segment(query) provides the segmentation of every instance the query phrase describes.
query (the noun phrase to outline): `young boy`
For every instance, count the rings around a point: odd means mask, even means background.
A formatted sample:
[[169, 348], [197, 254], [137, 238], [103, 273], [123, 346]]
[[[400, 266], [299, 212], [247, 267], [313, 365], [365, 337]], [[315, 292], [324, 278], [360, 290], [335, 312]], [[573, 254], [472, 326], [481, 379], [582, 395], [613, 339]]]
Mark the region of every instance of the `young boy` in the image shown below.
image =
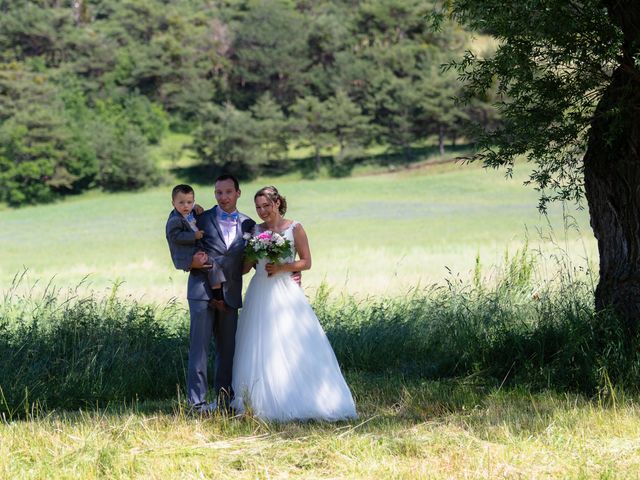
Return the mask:
[[[189, 271], [193, 255], [197, 252], [201, 252], [206, 258], [206, 254], [202, 251], [199, 240], [203, 237], [204, 232], [198, 229], [193, 211], [195, 203], [195, 195], [192, 186], [181, 184], [174, 187], [172, 191], [172, 202], [174, 209], [170, 214], [166, 226], [166, 235], [171, 255], [175, 268]], [[208, 275], [209, 282], [214, 291], [219, 292], [221, 288], [221, 283], [226, 280], [223, 271], [216, 262], [212, 262]]]

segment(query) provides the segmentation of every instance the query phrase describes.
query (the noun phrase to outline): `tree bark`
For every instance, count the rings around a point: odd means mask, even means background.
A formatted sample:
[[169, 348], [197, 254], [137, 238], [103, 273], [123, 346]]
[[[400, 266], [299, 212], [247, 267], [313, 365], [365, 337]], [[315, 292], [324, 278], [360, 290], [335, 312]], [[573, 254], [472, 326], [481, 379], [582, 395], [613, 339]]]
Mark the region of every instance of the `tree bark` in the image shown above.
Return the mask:
[[315, 169], [318, 173], [320, 171], [321, 167], [321, 162], [320, 149], [317, 147], [315, 147]]
[[444, 156], [445, 152], [444, 139], [445, 141], [445, 128], [443, 124], [439, 124], [438, 134], [438, 138], [439, 152], [440, 156]]
[[89, 23], [88, 7], [85, 0], [74, 0], [73, 5], [74, 16], [76, 25], [80, 25], [84, 24]]
[[[613, 2], [608, 7], [611, 17], [623, 30], [625, 37], [625, 51], [608, 87], [598, 105], [591, 126], [584, 162], [585, 193], [589, 207], [591, 225], [597, 240], [600, 260], [599, 269], [600, 278], [595, 293], [596, 310], [612, 309], [622, 320], [629, 339], [638, 336], [640, 324], [640, 71], [633, 61], [633, 55], [638, 52], [638, 43], [640, 39], [640, 24], [626, 21], [616, 22], [620, 18], [640, 18], [635, 2]], [[621, 12], [614, 9], [626, 8], [636, 12]], [[623, 29], [633, 28], [634, 33]]]

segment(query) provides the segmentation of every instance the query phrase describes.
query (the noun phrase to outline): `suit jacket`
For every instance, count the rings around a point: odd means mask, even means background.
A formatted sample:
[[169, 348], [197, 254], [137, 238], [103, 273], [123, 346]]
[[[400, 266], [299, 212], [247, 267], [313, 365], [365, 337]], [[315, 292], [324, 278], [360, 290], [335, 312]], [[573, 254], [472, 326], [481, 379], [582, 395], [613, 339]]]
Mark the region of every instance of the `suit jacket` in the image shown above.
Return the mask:
[[195, 233], [184, 217], [174, 209], [169, 216], [166, 225], [166, 236], [170, 251], [172, 260], [176, 269], [180, 269], [188, 271], [192, 262], [192, 257], [196, 249], [198, 242], [195, 237]]
[[[246, 233], [251, 232], [255, 224], [254, 220], [239, 212], [237, 232], [235, 240], [228, 248], [225, 243], [223, 235], [217, 220], [218, 206], [214, 206], [213, 208], [202, 213], [197, 219], [198, 228], [204, 231], [204, 236], [201, 241], [201, 247], [207, 254], [210, 260], [215, 261], [222, 269], [226, 280], [223, 284], [223, 292], [226, 303], [232, 308], [236, 309], [242, 307], [242, 273], [244, 261], [244, 251], [247, 241], [242, 237]], [[192, 300], [210, 300], [212, 293], [206, 270], [194, 269], [190, 273], [188, 282], [187, 299]]]

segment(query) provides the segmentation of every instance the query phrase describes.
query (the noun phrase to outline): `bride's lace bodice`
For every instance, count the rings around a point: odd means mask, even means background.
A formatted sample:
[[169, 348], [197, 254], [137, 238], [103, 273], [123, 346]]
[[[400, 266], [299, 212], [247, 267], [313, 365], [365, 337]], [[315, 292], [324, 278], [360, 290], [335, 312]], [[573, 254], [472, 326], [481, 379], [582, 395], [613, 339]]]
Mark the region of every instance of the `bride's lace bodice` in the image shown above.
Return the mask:
[[[299, 223], [300, 222], [292, 221], [290, 225], [282, 232], [277, 232], [290, 242], [291, 246], [291, 255], [282, 260], [281, 263], [290, 263], [294, 261], [296, 253], [295, 249], [294, 230]], [[264, 266], [271, 261], [267, 259], [261, 259], [256, 266], [256, 275], [267, 277], [267, 273]], [[253, 234], [257, 235], [266, 230], [256, 224]], [[281, 272], [275, 275], [277, 276], [282, 275], [290, 275], [290, 272]]]

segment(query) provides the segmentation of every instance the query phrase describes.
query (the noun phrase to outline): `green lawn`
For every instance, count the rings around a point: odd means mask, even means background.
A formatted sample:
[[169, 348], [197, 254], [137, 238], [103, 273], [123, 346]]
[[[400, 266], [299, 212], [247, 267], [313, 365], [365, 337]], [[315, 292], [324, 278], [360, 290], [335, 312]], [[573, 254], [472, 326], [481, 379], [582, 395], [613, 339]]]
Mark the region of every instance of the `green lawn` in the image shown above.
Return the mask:
[[[443, 282], [451, 274], [466, 279], [471, 275], [478, 254], [486, 275], [491, 275], [491, 266], [500, 265], [506, 252], [513, 253], [528, 239], [530, 249], [542, 248], [546, 253], [540, 264], [546, 269], [553, 270], [552, 254], [567, 253], [579, 264], [585, 256], [596, 261], [595, 245], [585, 211], [572, 211], [579, 229], [564, 230], [561, 206], [553, 205], [547, 219], [536, 211], [537, 192], [521, 184], [526, 176], [526, 166], [516, 170], [514, 179], [505, 179], [502, 172], [485, 170], [473, 165], [445, 164], [404, 171], [339, 179], [323, 178], [305, 181], [293, 175], [277, 179], [263, 179], [242, 185], [241, 210], [255, 216], [251, 195], [262, 185], [275, 183], [289, 201], [288, 217], [301, 221], [309, 233], [313, 259], [312, 270], [304, 274], [303, 283], [311, 292], [325, 280], [334, 292], [355, 294], [361, 296], [385, 294], [398, 295], [416, 286]], [[121, 292], [153, 301], [185, 296], [186, 274], [172, 268], [164, 235], [164, 226], [170, 207], [170, 185], [143, 192], [114, 194], [93, 193], [49, 205], [0, 211], [0, 283], [5, 289], [15, 274], [28, 268], [24, 286], [43, 285], [53, 278], [56, 285], [75, 287], [87, 276], [86, 282], [95, 290], [108, 290], [114, 282], [122, 281]], [[195, 185], [197, 201], [207, 208], [213, 205], [212, 187], [204, 178], [202, 184]], [[557, 245], [545, 239], [550, 223]]]

